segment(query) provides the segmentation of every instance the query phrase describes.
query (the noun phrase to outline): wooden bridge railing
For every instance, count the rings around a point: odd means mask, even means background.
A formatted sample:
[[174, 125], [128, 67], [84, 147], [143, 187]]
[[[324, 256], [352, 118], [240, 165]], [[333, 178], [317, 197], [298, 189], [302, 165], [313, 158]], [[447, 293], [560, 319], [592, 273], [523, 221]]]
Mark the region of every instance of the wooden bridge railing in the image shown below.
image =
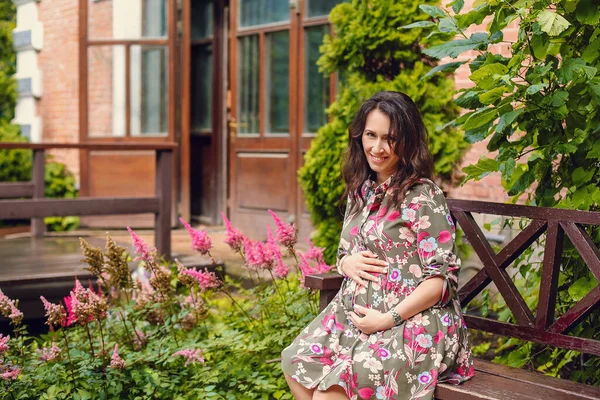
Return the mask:
[[[57, 216], [86, 216], [153, 213], [155, 217], [155, 245], [159, 253], [171, 257], [171, 221], [172, 191], [171, 187], [173, 166], [173, 152], [178, 146], [174, 143], [13, 143], [0, 142], [0, 149], [31, 149], [33, 153], [33, 166], [32, 181], [28, 182], [0, 183], [0, 220], [21, 219], [32, 219], [32, 229], [34, 236], [39, 237], [43, 235], [45, 228], [42, 217]], [[71, 199], [44, 199], [45, 152], [52, 149], [75, 149], [91, 151], [154, 151], [156, 167], [155, 196], [149, 197], [90, 197]]]
[[[600, 356], [600, 341], [567, 334], [600, 305], [600, 284], [593, 289], [570, 309], [556, 319], [555, 314], [558, 281], [562, 256], [564, 235], [567, 235], [595, 278], [600, 282], [600, 251], [581, 225], [600, 225], [600, 212], [593, 212], [452, 199], [448, 199], [448, 205], [454, 219], [463, 230], [466, 238], [472, 245], [483, 264], [483, 268], [460, 289], [458, 294], [463, 307], [476, 297], [491, 281], [495, 284], [514, 317], [516, 323], [508, 323], [473, 315], [465, 315], [466, 324], [471, 328], [558, 347], [570, 349]], [[546, 236], [538, 306], [535, 314], [531, 311], [505, 269], [546, 231]], [[530, 223], [500, 251], [496, 254], [481, 229], [474, 220], [472, 213], [479, 213], [532, 219]], [[339, 274], [310, 276], [306, 278], [306, 286], [321, 290], [321, 310], [325, 307], [337, 293], [343, 279]]]

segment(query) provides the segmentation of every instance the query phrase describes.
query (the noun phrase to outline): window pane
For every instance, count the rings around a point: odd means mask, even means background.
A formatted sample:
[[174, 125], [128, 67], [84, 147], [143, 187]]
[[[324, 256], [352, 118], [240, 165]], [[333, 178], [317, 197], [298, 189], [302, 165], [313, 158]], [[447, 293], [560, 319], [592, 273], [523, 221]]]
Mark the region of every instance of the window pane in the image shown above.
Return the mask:
[[213, 60], [212, 45], [194, 45], [192, 48], [191, 63], [191, 131], [196, 134], [212, 129], [212, 94]]
[[323, 41], [323, 36], [329, 32], [329, 25], [322, 25], [313, 27], [305, 28], [305, 62], [304, 97], [304, 132], [315, 133], [319, 128], [327, 123], [327, 116], [325, 111], [329, 104], [330, 99], [329, 78], [320, 73], [316, 63], [320, 55], [319, 48]]
[[289, 31], [285, 30], [280, 32], [265, 34], [266, 60], [266, 69], [265, 73], [266, 89], [266, 133], [289, 133], [288, 115], [289, 113], [288, 105], [289, 99]]
[[212, 37], [213, 31], [213, 0], [207, 1], [192, 1], [191, 6], [191, 32], [192, 40], [198, 40]]
[[121, 46], [90, 46], [88, 50], [88, 137], [125, 136], [125, 48]]
[[238, 87], [238, 134], [255, 134], [259, 133], [259, 43], [258, 35], [250, 35], [239, 38], [238, 47]]
[[131, 47], [131, 69], [130, 73], [131, 101], [131, 136], [166, 136], [168, 129], [168, 63], [167, 50], [166, 46], [136, 45]]
[[88, 0], [88, 34], [90, 39], [137, 39], [145, 37], [167, 37], [167, 0]]
[[338, 4], [344, 2], [344, 0], [307, 0], [307, 11], [308, 17], [323, 16], [328, 15], [333, 7]]
[[289, 6], [289, 0], [239, 0], [239, 23], [240, 27], [245, 27], [272, 23], [289, 21], [289, 15], [290, 11]]

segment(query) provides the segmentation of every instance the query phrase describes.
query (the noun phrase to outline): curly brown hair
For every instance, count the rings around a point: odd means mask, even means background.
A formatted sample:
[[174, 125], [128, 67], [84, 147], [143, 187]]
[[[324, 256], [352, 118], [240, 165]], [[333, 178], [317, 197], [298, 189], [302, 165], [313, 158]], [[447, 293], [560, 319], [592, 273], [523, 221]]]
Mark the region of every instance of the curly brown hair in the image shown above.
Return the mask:
[[406, 191], [422, 178], [432, 179], [433, 171], [433, 160], [427, 145], [427, 131], [418, 108], [410, 97], [403, 93], [391, 91], [383, 91], [377, 93], [363, 103], [348, 129], [349, 139], [348, 147], [345, 154], [342, 173], [346, 186], [342, 201], [351, 193], [358, 200], [352, 203], [351, 213], [357, 211], [364, 205], [365, 201], [360, 189], [367, 178], [376, 179], [376, 174], [370, 167], [367, 161], [362, 143], [362, 137], [365, 127], [367, 116], [376, 108], [390, 118], [390, 130], [387, 137], [389, 146], [399, 158], [389, 187], [396, 198], [396, 205], [399, 206], [404, 198]]

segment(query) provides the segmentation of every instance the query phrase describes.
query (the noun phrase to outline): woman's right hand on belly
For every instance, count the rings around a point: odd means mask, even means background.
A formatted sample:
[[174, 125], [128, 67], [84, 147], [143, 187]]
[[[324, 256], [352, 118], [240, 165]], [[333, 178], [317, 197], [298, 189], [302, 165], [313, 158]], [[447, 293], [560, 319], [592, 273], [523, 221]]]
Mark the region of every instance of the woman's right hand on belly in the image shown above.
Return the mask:
[[383, 260], [378, 259], [378, 256], [370, 251], [366, 250], [345, 257], [342, 262], [341, 269], [345, 276], [353, 280], [358, 284], [362, 286], [366, 286], [368, 280], [375, 282], [379, 282], [379, 274], [388, 272], [388, 264]]

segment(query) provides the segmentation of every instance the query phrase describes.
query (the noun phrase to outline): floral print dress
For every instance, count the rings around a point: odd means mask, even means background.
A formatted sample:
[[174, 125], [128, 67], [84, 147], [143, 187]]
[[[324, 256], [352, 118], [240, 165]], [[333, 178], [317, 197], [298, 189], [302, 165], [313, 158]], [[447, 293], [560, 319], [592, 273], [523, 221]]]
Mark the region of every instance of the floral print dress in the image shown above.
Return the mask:
[[[461, 263], [456, 253], [454, 224], [441, 189], [432, 181], [423, 178], [407, 192], [400, 208], [396, 207], [388, 186], [391, 178], [377, 187], [372, 180], [367, 180], [361, 189], [366, 202], [363, 208], [352, 215], [347, 211], [344, 221], [338, 253], [338, 262], [344, 255], [369, 250], [389, 264], [387, 273], [380, 275], [381, 283], [368, 281], [367, 286], [361, 287], [351, 279], [345, 278], [338, 294], [316, 319], [309, 324], [282, 353], [282, 369], [305, 387], [325, 390], [335, 384], [343, 387], [350, 399], [432, 399], [436, 384], [440, 382], [460, 383], [473, 376], [473, 364], [467, 331], [459, 306], [457, 295], [457, 276]], [[385, 312], [399, 303], [425, 280], [435, 276], [444, 277], [444, 288], [440, 303], [408, 319], [398, 327], [368, 335], [361, 333], [347, 317], [355, 304]], [[348, 210], [354, 200], [349, 198]]]

